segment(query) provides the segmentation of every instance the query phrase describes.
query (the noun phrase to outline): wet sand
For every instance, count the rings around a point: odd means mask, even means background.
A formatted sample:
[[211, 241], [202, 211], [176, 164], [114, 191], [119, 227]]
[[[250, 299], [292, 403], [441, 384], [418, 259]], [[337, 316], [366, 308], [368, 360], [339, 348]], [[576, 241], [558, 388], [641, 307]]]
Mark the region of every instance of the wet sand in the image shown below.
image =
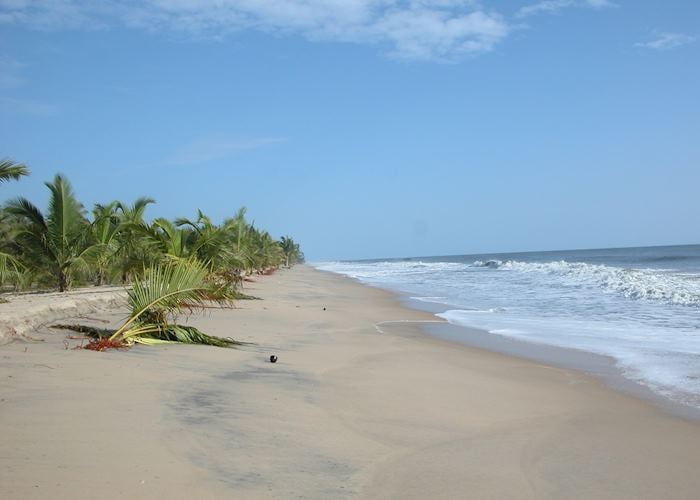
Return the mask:
[[[418, 322], [436, 320], [430, 313], [403, 308], [392, 294], [333, 275], [301, 266], [250, 283], [247, 292], [265, 300], [240, 302], [235, 310], [212, 310], [189, 321], [209, 333], [257, 343], [236, 351], [199, 346], [136, 347], [128, 351], [101, 353], [64, 349], [65, 332], [42, 328], [32, 335], [46, 339], [40, 343], [15, 342], [0, 347], [0, 498], [13, 498], [261, 498], [696, 498], [700, 487], [700, 425], [671, 415], [649, 402], [608, 388], [600, 379], [575, 371], [470, 347], [425, 335]], [[99, 317], [115, 325], [125, 313], [117, 311]], [[270, 353], [280, 356], [277, 364], [268, 363]], [[84, 318], [81, 323], [102, 324]]]

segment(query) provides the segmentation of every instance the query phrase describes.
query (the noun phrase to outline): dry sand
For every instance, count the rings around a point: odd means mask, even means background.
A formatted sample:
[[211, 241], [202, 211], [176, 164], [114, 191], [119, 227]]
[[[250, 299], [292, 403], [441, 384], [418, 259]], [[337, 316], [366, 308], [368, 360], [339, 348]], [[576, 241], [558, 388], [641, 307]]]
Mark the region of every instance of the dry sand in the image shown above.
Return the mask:
[[[414, 322], [375, 325], [386, 320], [435, 320], [430, 314], [403, 309], [391, 294], [301, 266], [257, 281], [247, 291], [265, 300], [240, 302], [236, 310], [214, 310], [190, 321], [211, 333], [256, 342], [251, 348], [231, 350], [197, 346], [137, 347], [125, 352], [100, 353], [64, 349], [65, 332], [38, 330], [42, 343], [13, 342], [0, 348], [0, 498], [296, 498], [616, 498], [697, 498], [700, 493], [700, 425], [667, 414], [650, 403], [611, 390], [598, 380], [580, 373], [434, 339], [423, 334]], [[118, 312], [101, 316], [115, 324], [124, 314]], [[272, 352], [280, 357], [276, 365], [266, 361]]]

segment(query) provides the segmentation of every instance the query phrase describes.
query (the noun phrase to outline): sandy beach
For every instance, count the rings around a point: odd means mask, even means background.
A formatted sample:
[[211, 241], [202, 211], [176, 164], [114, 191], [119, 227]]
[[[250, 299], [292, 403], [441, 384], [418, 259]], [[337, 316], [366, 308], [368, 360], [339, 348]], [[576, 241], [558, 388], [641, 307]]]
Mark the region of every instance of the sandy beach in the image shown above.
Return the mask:
[[[15, 341], [0, 347], [0, 499], [58, 498], [459, 498], [607, 498], [692, 499], [700, 492], [700, 424], [673, 416], [651, 403], [611, 389], [600, 380], [586, 374], [428, 337], [419, 322], [437, 320], [431, 313], [404, 309], [394, 295], [303, 265], [248, 283], [245, 292], [264, 299], [238, 302], [236, 309], [213, 309], [188, 321], [209, 333], [256, 343], [242, 349], [173, 345], [99, 353], [68, 348], [81, 344], [62, 331], [40, 327], [31, 334], [44, 342]], [[65, 322], [115, 326], [126, 313], [116, 309]], [[270, 354], [279, 355], [279, 363], [268, 363]]]

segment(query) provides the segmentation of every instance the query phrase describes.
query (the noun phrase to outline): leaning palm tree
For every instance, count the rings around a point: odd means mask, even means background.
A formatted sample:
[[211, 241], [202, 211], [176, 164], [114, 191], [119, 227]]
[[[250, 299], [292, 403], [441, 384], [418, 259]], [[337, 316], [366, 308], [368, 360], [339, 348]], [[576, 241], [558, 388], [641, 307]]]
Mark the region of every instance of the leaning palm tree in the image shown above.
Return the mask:
[[175, 323], [178, 313], [206, 308], [208, 301], [224, 303], [228, 301], [227, 290], [213, 288], [207, 280], [208, 265], [195, 259], [184, 260], [164, 261], [145, 270], [142, 279], [136, 279], [128, 292], [128, 301], [131, 312], [126, 322], [107, 339], [112, 343], [129, 345], [134, 343], [153, 344], [167, 342], [198, 343], [226, 347], [243, 344], [232, 339], [210, 336], [191, 326], [180, 325]]
[[86, 272], [89, 266], [86, 257], [89, 223], [84, 215], [84, 209], [74, 195], [70, 184], [66, 178], [57, 173], [53, 182], [45, 183], [51, 192], [48, 210], [45, 216], [34, 204], [25, 198], [18, 198], [9, 202], [6, 208], [7, 212], [19, 218], [22, 224], [14, 240], [29, 267], [44, 270], [57, 284], [59, 291], [67, 291], [77, 274]]
[[2, 159], [0, 162], [0, 183], [9, 181], [10, 180], [17, 180], [23, 176], [27, 176], [30, 172], [28, 167], [25, 164], [17, 163], [9, 159]]

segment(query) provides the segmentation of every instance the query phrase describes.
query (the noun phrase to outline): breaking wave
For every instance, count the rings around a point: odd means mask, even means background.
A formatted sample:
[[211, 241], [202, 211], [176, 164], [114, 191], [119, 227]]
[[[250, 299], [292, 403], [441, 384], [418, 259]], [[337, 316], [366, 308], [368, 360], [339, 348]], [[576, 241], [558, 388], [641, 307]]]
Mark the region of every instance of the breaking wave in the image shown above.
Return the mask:
[[628, 298], [655, 301], [662, 301], [672, 304], [688, 306], [700, 306], [700, 279], [695, 275], [686, 275], [650, 270], [625, 269], [603, 265], [561, 261], [540, 263], [513, 261], [488, 261], [491, 265], [478, 261], [472, 264], [476, 267], [492, 267], [496, 269], [513, 271], [525, 273], [537, 273], [549, 275], [555, 279], [569, 280], [574, 284], [580, 284], [596, 286], [604, 290], [618, 293]]

